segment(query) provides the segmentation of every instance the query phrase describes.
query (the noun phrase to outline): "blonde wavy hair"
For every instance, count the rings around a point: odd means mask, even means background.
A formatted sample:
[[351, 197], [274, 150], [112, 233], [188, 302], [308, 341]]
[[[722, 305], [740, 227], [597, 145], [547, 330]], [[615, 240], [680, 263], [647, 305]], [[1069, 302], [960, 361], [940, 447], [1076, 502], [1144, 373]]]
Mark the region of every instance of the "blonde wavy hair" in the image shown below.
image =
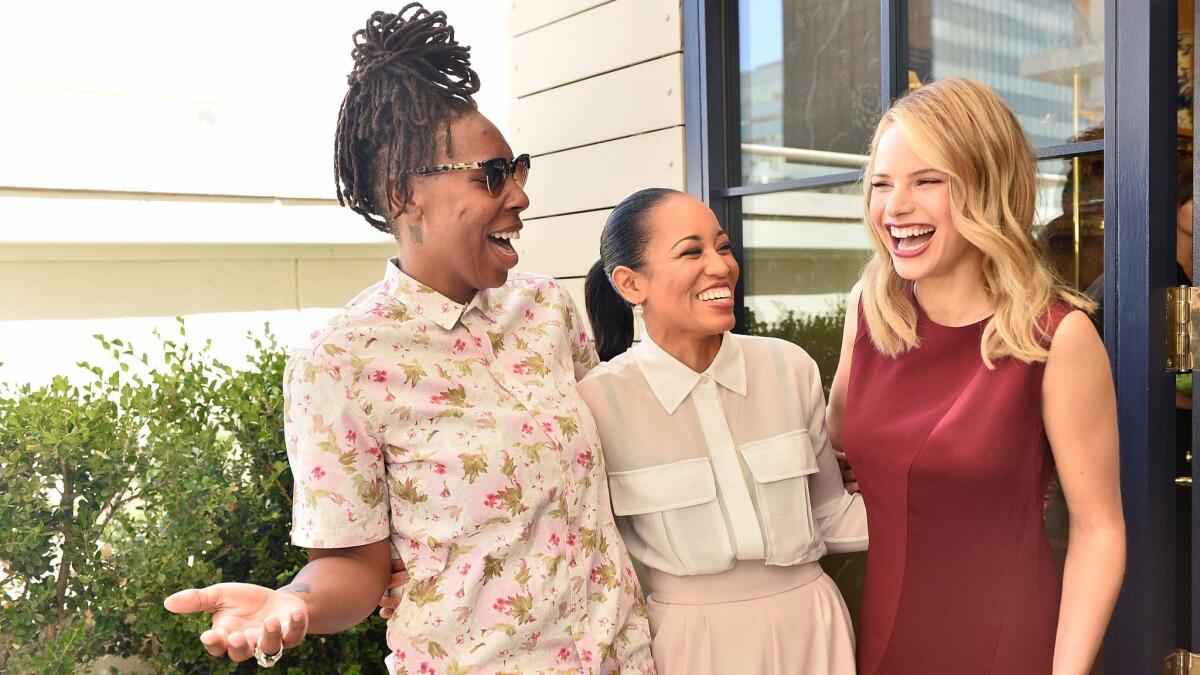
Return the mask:
[[908, 295], [909, 283], [895, 272], [890, 253], [870, 215], [872, 182], [879, 140], [886, 130], [895, 128], [920, 157], [947, 174], [954, 225], [964, 238], [983, 253], [983, 284], [995, 312], [983, 331], [980, 348], [983, 361], [990, 370], [998, 359], [1013, 358], [1026, 363], [1044, 362], [1048, 358], [1049, 336], [1045, 322], [1048, 309], [1057, 301], [1091, 312], [1096, 304], [1059, 281], [1032, 236], [1037, 193], [1036, 164], [1031, 148], [1015, 116], [993, 91], [981, 83], [962, 78], [940, 80], [920, 87], [896, 101], [879, 122], [871, 144], [870, 160], [864, 173], [864, 210], [874, 252], [862, 276], [862, 304], [871, 340], [879, 351], [893, 357], [919, 346], [916, 310]]

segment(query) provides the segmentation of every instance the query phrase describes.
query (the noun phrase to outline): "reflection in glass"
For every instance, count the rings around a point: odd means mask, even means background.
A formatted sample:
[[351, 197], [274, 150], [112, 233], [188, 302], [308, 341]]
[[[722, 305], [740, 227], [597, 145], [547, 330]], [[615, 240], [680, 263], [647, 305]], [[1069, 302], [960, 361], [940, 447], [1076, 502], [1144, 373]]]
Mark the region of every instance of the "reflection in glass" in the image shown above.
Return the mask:
[[863, 223], [861, 186], [858, 182], [842, 186], [804, 191], [790, 191], [742, 198], [747, 328], [750, 333], [780, 337], [799, 344], [816, 359], [828, 389], [836, 366], [845, 311], [845, 296], [856, 281], [870, 253], [870, 244]]
[[1096, 300], [1101, 297], [1103, 281], [1104, 242], [1103, 159], [1099, 154], [1039, 162], [1039, 198], [1034, 227], [1048, 254], [1052, 266], [1062, 280]]
[[1083, 131], [1102, 125], [1104, 112], [1104, 4], [1099, 0], [1012, 0], [1008, 2], [981, 3], [976, 0], [908, 0], [908, 60], [910, 85], [958, 76], [979, 80], [994, 89], [1016, 114], [1034, 147], [1062, 144]]
[[880, 113], [880, 21], [878, 0], [742, 0], [739, 4], [739, 21], [741, 179], [737, 184], [758, 184], [860, 169], [866, 164], [864, 153]]

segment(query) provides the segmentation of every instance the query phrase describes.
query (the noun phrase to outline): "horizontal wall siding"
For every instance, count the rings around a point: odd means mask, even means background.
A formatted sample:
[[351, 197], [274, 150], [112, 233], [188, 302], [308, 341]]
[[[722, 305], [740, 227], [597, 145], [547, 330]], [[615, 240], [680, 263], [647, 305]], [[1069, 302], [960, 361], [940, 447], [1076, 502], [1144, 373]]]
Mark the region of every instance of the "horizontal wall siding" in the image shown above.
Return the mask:
[[510, 107], [510, 143], [517, 151], [538, 155], [684, 124], [681, 84], [682, 77], [682, 55], [674, 54], [515, 100]]
[[507, 37], [516, 36], [547, 25], [611, 1], [613, 0], [557, 0], [534, 2], [519, 0], [513, 0], [506, 17]]
[[531, 171], [527, 188], [532, 202], [524, 217], [531, 218], [610, 208], [635, 191], [648, 187], [684, 188], [683, 127], [677, 127], [537, 157], [537, 171]]
[[[509, 96], [520, 97], [681, 51], [680, 0], [616, 0], [511, 39], [509, 47]], [[540, 0], [551, 5], [555, 0]]]
[[682, 36], [679, 0], [514, 0], [509, 16], [509, 141], [517, 152], [529, 152], [534, 158], [527, 189], [532, 203], [524, 215], [525, 228], [517, 245], [521, 268], [558, 277], [584, 311], [584, 277], [599, 255], [599, 235], [612, 208], [631, 193], [651, 186], [685, 188]]
[[516, 247], [521, 256], [520, 268], [534, 270], [540, 273], [557, 277], [571, 277], [584, 275], [599, 256], [599, 237], [610, 209], [582, 213], [533, 219], [526, 219], [521, 238], [516, 243]]

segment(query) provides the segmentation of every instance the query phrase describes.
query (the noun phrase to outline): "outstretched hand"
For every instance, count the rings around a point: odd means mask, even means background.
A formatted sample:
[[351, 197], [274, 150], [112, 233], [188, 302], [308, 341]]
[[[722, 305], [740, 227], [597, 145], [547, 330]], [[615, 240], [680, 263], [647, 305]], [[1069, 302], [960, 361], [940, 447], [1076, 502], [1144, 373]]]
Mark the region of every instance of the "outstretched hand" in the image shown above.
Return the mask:
[[217, 657], [226, 655], [235, 662], [245, 661], [254, 654], [255, 647], [259, 646], [261, 652], [268, 655], [277, 653], [280, 649], [294, 647], [302, 641], [308, 630], [308, 615], [307, 606], [303, 599], [292, 593], [244, 583], [220, 583], [201, 589], [190, 589], [178, 592], [165, 599], [164, 607], [174, 613], [211, 612], [212, 626], [200, 635], [200, 640], [210, 655]]

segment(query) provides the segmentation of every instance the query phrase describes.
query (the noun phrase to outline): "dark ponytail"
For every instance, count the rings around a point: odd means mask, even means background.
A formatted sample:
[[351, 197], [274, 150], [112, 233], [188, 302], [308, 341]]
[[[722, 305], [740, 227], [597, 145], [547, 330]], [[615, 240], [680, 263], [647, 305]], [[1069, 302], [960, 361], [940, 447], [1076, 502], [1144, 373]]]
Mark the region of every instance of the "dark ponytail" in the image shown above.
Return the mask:
[[632, 194], [615, 207], [608, 217], [600, 237], [600, 258], [589, 271], [585, 283], [585, 302], [599, 358], [603, 361], [608, 361], [627, 350], [632, 345], [634, 336], [634, 320], [631, 306], [616, 290], [611, 281], [613, 270], [620, 265], [636, 270], [643, 266], [645, 250], [651, 234], [646, 222], [648, 214], [668, 196], [684, 194], [676, 190], [664, 188], [648, 188]]

